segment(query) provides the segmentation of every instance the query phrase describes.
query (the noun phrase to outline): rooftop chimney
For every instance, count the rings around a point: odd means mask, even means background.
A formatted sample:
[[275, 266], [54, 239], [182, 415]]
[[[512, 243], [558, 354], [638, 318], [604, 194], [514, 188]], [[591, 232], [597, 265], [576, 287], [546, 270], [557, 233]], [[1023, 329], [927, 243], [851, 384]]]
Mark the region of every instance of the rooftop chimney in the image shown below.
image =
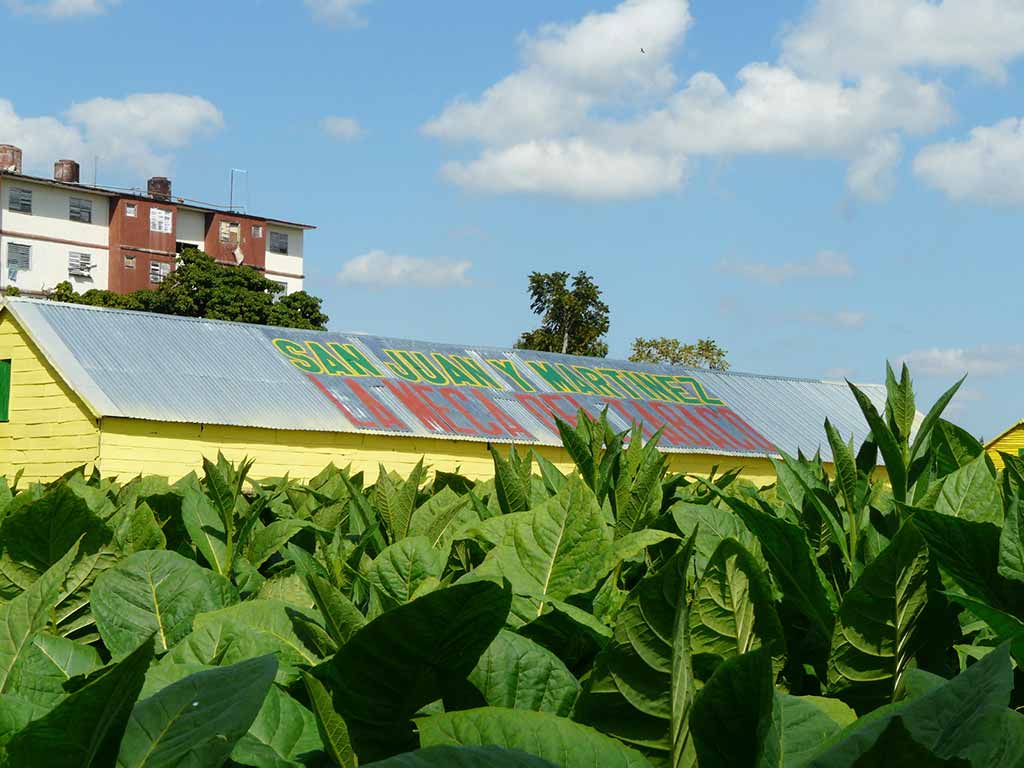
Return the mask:
[[80, 168], [78, 163], [72, 160], [66, 159], [55, 161], [54, 168], [54, 180], [59, 182], [79, 184], [80, 176]]
[[169, 201], [171, 197], [171, 181], [165, 177], [153, 177], [148, 180], [147, 190], [150, 197], [160, 200]]
[[18, 174], [22, 174], [22, 150], [16, 146], [5, 144], [0, 144], [0, 172], [6, 171]]

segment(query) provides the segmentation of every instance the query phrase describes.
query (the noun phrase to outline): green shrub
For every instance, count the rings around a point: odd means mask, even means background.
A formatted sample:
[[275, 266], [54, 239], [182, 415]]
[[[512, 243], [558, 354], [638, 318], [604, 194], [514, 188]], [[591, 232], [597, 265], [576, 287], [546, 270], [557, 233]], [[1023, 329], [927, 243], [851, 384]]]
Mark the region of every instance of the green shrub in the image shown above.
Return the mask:
[[577, 470], [569, 477], [534, 452], [493, 450], [495, 477], [483, 483], [420, 466], [406, 479], [381, 468], [375, 482], [332, 465], [307, 483], [249, 478], [251, 463], [205, 462], [204, 472], [171, 484], [152, 476], [123, 481], [77, 470], [48, 485], [0, 486], [0, 753], [11, 766], [576, 766], [799, 766], [942, 765], [1017, 766], [1024, 764], [1024, 694], [1014, 687], [1014, 669], [1024, 658], [1024, 544], [1021, 539], [1024, 460], [1009, 455], [998, 474], [978, 442], [940, 416], [955, 386], [920, 420], [906, 369], [899, 379], [888, 371], [888, 402], [880, 413], [854, 388], [872, 435], [858, 447], [824, 424], [834, 461], [781, 455], [775, 485], [758, 489], [735, 471], [704, 478], [669, 475], [655, 438], [613, 433], [604, 417], [559, 425]]

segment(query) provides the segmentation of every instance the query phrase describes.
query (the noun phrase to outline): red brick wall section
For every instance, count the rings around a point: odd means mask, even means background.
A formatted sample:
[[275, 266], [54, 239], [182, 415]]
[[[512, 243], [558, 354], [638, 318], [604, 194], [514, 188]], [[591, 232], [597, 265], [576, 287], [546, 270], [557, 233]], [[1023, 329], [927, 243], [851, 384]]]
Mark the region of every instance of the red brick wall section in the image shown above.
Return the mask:
[[[178, 210], [173, 203], [146, 199], [118, 198], [112, 200], [109, 235], [110, 255], [108, 284], [111, 291], [123, 294], [142, 289], [149, 289], [155, 287], [150, 281], [150, 263], [155, 261], [170, 264], [174, 263]], [[151, 231], [151, 210], [154, 208], [170, 211], [172, 216], [171, 231], [167, 233]], [[124, 256], [134, 256], [134, 269], [126, 269]], [[127, 216], [127, 205], [136, 205], [136, 217]]]
[[[256, 268], [262, 270], [265, 266], [266, 240], [268, 233], [266, 221], [233, 213], [206, 213], [206, 234], [204, 246], [205, 252], [221, 263], [233, 265], [238, 264], [234, 252], [239, 243], [235, 242], [220, 242], [220, 222], [238, 223], [241, 250], [243, 257], [242, 265]], [[254, 236], [253, 227], [260, 228], [261, 236]]]

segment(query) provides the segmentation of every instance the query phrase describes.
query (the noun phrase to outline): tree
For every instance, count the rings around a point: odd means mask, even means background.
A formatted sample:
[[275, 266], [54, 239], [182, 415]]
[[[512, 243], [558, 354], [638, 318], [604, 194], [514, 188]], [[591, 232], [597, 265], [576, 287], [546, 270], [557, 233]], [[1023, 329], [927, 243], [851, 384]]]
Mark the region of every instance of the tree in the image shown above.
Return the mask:
[[322, 300], [303, 291], [276, 298], [283, 288], [251, 267], [222, 266], [205, 253], [196, 249], [186, 249], [179, 258], [176, 267], [155, 290], [141, 290], [125, 295], [93, 288], [79, 295], [68, 281], [57, 284], [47, 297], [52, 300], [132, 310], [150, 311], [165, 314], [319, 330], [325, 330], [329, 317], [321, 311]]
[[601, 299], [601, 290], [585, 272], [579, 271], [572, 279], [572, 289], [568, 288], [569, 272], [533, 273], [529, 276], [529, 290], [532, 310], [543, 318], [541, 327], [522, 334], [516, 344], [516, 348], [605, 358], [609, 349], [603, 337], [609, 330], [609, 308]]
[[641, 363], [662, 363], [706, 368], [723, 371], [729, 369], [730, 365], [726, 358], [727, 350], [721, 347], [713, 339], [700, 339], [694, 344], [686, 344], [677, 339], [663, 337], [648, 339], [640, 337], [634, 339], [629, 361]]

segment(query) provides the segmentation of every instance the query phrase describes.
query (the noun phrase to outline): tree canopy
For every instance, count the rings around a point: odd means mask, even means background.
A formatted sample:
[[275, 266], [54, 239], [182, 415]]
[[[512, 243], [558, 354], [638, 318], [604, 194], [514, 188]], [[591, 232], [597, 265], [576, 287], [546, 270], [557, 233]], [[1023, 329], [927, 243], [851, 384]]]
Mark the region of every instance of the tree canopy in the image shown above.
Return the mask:
[[529, 277], [529, 290], [532, 311], [542, 318], [541, 327], [523, 333], [515, 344], [516, 348], [604, 358], [609, 351], [604, 337], [609, 328], [609, 307], [601, 298], [602, 291], [585, 271], [580, 271], [570, 280], [569, 272], [531, 273]]
[[728, 370], [730, 365], [726, 358], [727, 350], [722, 348], [713, 339], [699, 339], [695, 344], [688, 344], [674, 338], [647, 338], [639, 337], [634, 339], [629, 361], [641, 363], [661, 363], [708, 368], [712, 370]]
[[49, 295], [50, 300], [167, 314], [307, 329], [324, 330], [329, 318], [321, 309], [322, 300], [303, 291], [281, 296], [282, 286], [264, 276], [256, 269], [246, 266], [222, 266], [201, 250], [187, 248], [181, 255], [175, 268], [155, 290], [141, 290], [122, 295], [107, 290], [91, 289], [79, 294], [67, 280], [58, 284]]

